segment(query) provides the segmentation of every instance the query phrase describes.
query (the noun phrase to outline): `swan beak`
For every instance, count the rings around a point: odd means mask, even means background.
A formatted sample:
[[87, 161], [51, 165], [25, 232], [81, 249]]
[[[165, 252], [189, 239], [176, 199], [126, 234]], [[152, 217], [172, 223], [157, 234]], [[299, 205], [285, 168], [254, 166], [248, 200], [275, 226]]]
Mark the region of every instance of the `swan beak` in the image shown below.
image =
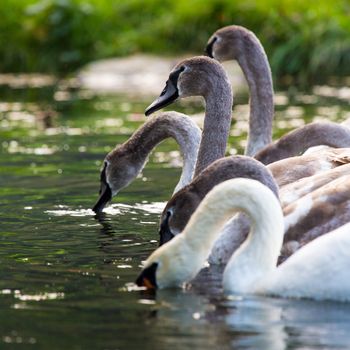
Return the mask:
[[214, 58], [212, 50], [213, 50], [213, 46], [215, 42], [218, 39], [215, 37], [209, 41], [206, 47], [205, 52], [208, 57]]
[[173, 83], [170, 79], [166, 81], [166, 85], [161, 94], [150, 106], [146, 108], [145, 113], [146, 117], [158, 110], [170, 104], [177, 99], [179, 95], [177, 87], [176, 87]]
[[112, 192], [108, 184], [106, 183], [101, 183], [101, 187], [100, 196], [98, 200], [92, 209], [95, 213], [101, 213], [107, 203], [112, 199]]
[[177, 68], [170, 73], [169, 78], [166, 83], [166, 85], [159, 97], [145, 110], [145, 115], [148, 116], [158, 110], [170, 104], [174, 101], [179, 97], [179, 93], [177, 85], [180, 74], [185, 70], [185, 66], [180, 66], [182, 67]]
[[142, 270], [135, 282], [138, 286], [142, 287], [146, 287], [148, 289], [157, 289], [156, 274], [158, 263], [152, 263], [151, 265]]

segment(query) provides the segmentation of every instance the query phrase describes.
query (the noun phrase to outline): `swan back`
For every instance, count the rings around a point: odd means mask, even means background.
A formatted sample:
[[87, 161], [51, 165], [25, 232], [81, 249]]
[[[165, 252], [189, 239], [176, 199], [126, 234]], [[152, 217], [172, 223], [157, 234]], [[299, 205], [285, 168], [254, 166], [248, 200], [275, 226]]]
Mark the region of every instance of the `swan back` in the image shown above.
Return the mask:
[[312, 176], [300, 179], [299, 180], [284, 186], [280, 189], [280, 195], [281, 203], [283, 208], [302, 197], [312, 192], [334, 180], [344, 175], [350, 175], [350, 164], [345, 164], [336, 168], [316, 174]]
[[267, 293], [286, 297], [311, 298], [321, 300], [330, 299], [328, 300], [350, 301], [350, 280], [349, 276], [350, 266], [350, 222], [335, 230], [314, 240], [303, 247], [295, 253], [282, 264], [278, 268], [265, 288], [264, 292]]
[[303, 245], [319, 236], [331, 231], [349, 221], [350, 219], [350, 175], [343, 175], [295, 201], [290, 204], [283, 209], [285, 217], [285, 241], [295, 240], [301, 245]]
[[350, 148], [335, 148], [323, 147], [321, 150], [307, 154], [283, 159], [270, 164], [267, 166], [273, 174], [279, 186], [281, 187], [288, 184], [303, 178], [311, 176], [334, 168], [350, 162]]
[[350, 147], [350, 131], [348, 128], [337, 123], [329, 122], [314, 122], [298, 128], [284, 135], [276, 142], [266, 146], [253, 157], [265, 164], [269, 164], [282, 159], [300, 155], [309, 148], [320, 145], [325, 145], [336, 148]]

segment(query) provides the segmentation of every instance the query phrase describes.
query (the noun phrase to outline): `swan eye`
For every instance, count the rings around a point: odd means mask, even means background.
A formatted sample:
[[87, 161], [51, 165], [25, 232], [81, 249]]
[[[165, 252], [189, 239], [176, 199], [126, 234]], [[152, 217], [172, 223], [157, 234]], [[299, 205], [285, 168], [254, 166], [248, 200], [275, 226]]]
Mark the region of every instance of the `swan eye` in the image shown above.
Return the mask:
[[173, 213], [173, 212], [172, 208], [171, 208], [166, 211], [165, 217], [162, 221], [161, 224], [161, 229], [164, 228], [166, 228], [168, 231], [169, 224], [169, 220]]
[[184, 71], [185, 70], [185, 66], [180, 66], [182, 67], [177, 68], [175, 71], [171, 72], [169, 76], [169, 80], [173, 83], [174, 86], [177, 86], [177, 83], [180, 73]]
[[169, 226], [169, 220], [173, 213], [173, 208], [171, 208], [166, 211], [165, 216], [162, 220], [160, 224], [160, 228], [159, 233], [160, 237], [159, 246], [160, 246], [169, 241], [174, 237], [174, 235], [171, 231], [170, 227]]

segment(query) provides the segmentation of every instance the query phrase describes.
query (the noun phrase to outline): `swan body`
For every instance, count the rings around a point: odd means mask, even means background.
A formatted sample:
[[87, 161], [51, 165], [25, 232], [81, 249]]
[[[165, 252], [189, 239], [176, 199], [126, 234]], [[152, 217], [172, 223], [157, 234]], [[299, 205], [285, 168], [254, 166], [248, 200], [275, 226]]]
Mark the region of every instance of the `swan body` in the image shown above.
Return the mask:
[[256, 159], [260, 161], [264, 164], [268, 164], [287, 158], [303, 154], [308, 148], [320, 145], [324, 145], [335, 148], [343, 148], [350, 147], [350, 129], [337, 123], [331, 122], [314, 122], [298, 128], [286, 134], [276, 141], [260, 150], [254, 157]]
[[292, 247], [287, 247], [292, 251], [282, 250], [281, 260], [293, 253], [302, 246], [314, 239], [345, 224], [350, 221], [350, 175], [343, 175], [305, 195], [296, 201], [283, 208], [285, 225], [285, 241], [294, 243]]
[[100, 197], [95, 205], [93, 209], [96, 213], [102, 211], [105, 205], [123, 188], [129, 185], [137, 176], [142, 170], [146, 163], [151, 152], [159, 143], [168, 138], [173, 138], [179, 144], [181, 153], [183, 158], [183, 167], [181, 176], [179, 181], [175, 188], [174, 193], [179, 190], [191, 181], [194, 173], [197, 155], [201, 138], [201, 131], [191, 118], [183, 114], [175, 112], [166, 112], [155, 116], [142, 125], [127, 141], [117, 147], [107, 154], [105, 158], [103, 168], [101, 172], [101, 184]]
[[323, 147], [316, 152], [313, 152], [299, 156], [292, 157], [280, 160], [270, 164], [267, 166], [273, 174], [279, 186], [281, 187], [294, 182], [300, 179], [330, 170], [350, 162], [350, 148], [335, 148]]
[[277, 295], [286, 297], [309, 298], [323, 300], [350, 301], [350, 281], [349, 277], [350, 261], [350, 221], [344, 225], [314, 240], [303, 247], [296, 252], [276, 269], [262, 289], [262, 293]]
[[296, 181], [286, 185], [280, 188], [280, 197], [282, 208], [283, 208], [296, 201], [300, 198], [318, 189], [336, 179], [342, 176], [346, 175], [350, 175], [350, 163], [348, 163], [329, 170], [324, 171], [311, 176], [302, 178]]
[[203, 265], [209, 254], [213, 243], [219, 234], [225, 222], [237, 211], [244, 211], [251, 220], [251, 229], [247, 238], [238, 250], [233, 254], [224, 271], [223, 278], [224, 293], [267, 294], [288, 297], [323, 299], [350, 301], [350, 281], [347, 276], [350, 266], [350, 224], [317, 239], [305, 246], [287, 261], [276, 268], [279, 253], [283, 243], [284, 227], [283, 215], [279, 202], [275, 196], [267, 187], [256, 180], [238, 178], [226, 181], [218, 185], [207, 195], [191, 218], [182, 235], [178, 235], [171, 241], [157, 249], [146, 261], [143, 270], [137, 280], [137, 284], [162, 288], [180, 286], [194, 278]]

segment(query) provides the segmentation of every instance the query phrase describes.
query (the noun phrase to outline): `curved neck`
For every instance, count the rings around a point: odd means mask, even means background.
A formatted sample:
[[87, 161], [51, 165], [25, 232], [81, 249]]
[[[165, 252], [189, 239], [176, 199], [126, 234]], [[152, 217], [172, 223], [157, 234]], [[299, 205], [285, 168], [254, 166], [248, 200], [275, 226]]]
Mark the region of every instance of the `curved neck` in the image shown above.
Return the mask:
[[247, 239], [230, 260], [225, 272], [228, 278], [226, 271], [234, 278], [229, 278], [233, 285], [239, 286], [239, 292], [248, 285], [252, 287], [257, 280], [263, 273], [277, 266], [277, 259], [283, 242], [283, 216], [279, 202], [270, 190], [255, 180], [243, 179], [232, 179], [215, 187], [205, 198], [191, 218], [182, 235], [188, 249], [192, 250], [198, 262], [204, 263], [210, 252], [214, 242], [218, 237], [223, 226], [232, 215], [238, 211], [242, 211], [248, 215], [252, 223], [250, 232]]
[[216, 160], [225, 156], [226, 146], [230, 130], [233, 99], [231, 85], [226, 78], [220, 80], [215, 86], [209, 89], [207, 95], [204, 96], [206, 104], [206, 110], [201, 142], [198, 154], [198, 157], [195, 170], [195, 176], [196, 176], [209, 165]]
[[237, 60], [244, 74], [248, 84], [250, 93], [250, 110], [249, 125], [248, 140], [245, 152], [246, 155], [252, 156], [262, 148], [272, 142], [272, 123], [274, 114], [273, 85], [270, 67], [266, 54], [259, 40], [254, 36], [250, 35], [248, 40], [246, 40], [242, 46], [242, 52], [237, 56]]
[[187, 184], [192, 180], [201, 138], [201, 131], [195, 123], [187, 116], [176, 112], [167, 112], [158, 115], [151, 119], [138, 130], [133, 135], [127, 142], [125, 146], [130, 153], [134, 153], [142, 169], [150, 153], [158, 144], [167, 138], [174, 138], [178, 144], [183, 158], [183, 166], [180, 179], [174, 191], [176, 192]]
[[327, 122], [316, 122], [304, 126], [288, 133], [282, 137], [275, 143], [267, 146], [254, 157], [265, 164], [269, 164], [282, 159], [299, 155], [305, 152], [308, 148], [319, 145], [324, 145], [337, 148], [350, 147], [350, 130], [347, 128], [337, 123]]

